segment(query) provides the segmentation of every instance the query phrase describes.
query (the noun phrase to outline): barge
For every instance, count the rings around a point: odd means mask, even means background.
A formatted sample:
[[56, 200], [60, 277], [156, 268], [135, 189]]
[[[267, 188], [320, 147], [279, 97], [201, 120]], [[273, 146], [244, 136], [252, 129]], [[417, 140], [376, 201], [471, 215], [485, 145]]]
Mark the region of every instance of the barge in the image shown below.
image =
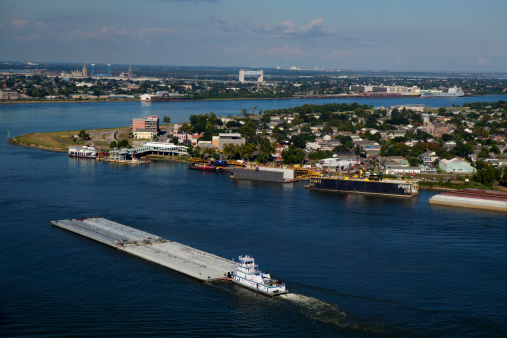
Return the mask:
[[507, 192], [506, 192], [468, 188], [454, 191], [444, 192], [434, 196], [429, 199], [429, 203], [435, 205], [442, 205], [467, 208], [500, 211], [507, 212]]
[[102, 243], [122, 251], [187, 275], [202, 281], [213, 281], [225, 278], [236, 270], [236, 262], [179, 243], [162, 238], [158, 236], [99, 217], [72, 219], [54, 221], [50, 224]]
[[219, 280], [230, 280], [240, 285], [269, 296], [273, 296], [288, 293], [284, 284], [276, 280], [272, 280], [269, 274], [259, 272], [252, 257], [246, 256], [240, 256], [238, 262], [220, 257], [211, 253], [206, 252], [121, 224], [99, 217], [84, 218], [50, 221], [53, 225], [115, 248], [122, 251], [179, 272], [202, 281], [209, 282]]
[[332, 177], [326, 177], [310, 178], [310, 183], [305, 187], [312, 190], [322, 190], [343, 192], [376, 195], [398, 197], [410, 198], [418, 195], [419, 189], [419, 185], [418, 181], [408, 180], [386, 179], [376, 178], [378, 179], [345, 177], [335, 176], [337, 177], [330, 176]]

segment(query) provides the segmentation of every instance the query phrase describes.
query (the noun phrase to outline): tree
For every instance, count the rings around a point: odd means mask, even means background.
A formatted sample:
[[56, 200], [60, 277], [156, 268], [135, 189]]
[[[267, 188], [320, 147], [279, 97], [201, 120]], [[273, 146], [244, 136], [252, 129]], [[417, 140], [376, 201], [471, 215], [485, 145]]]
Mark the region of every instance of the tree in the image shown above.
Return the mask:
[[507, 167], [505, 167], [503, 171], [503, 175], [500, 180], [499, 183], [501, 185], [505, 187], [507, 187]]
[[412, 158], [410, 158], [409, 161], [410, 166], [414, 167], [418, 166], [421, 162], [418, 158], [414, 157]]
[[117, 147], [120, 148], [131, 148], [130, 143], [129, 145], [128, 139], [122, 139], [124, 140], [120, 140], [117, 144]]
[[259, 154], [258, 159], [259, 161], [264, 163], [271, 159], [272, 155], [275, 151], [275, 147], [274, 143], [270, 142], [266, 137], [264, 137], [259, 140]]
[[455, 147], [451, 149], [451, 151], [450, 152], [455, 155], [463, 158], [473, 153], [473, 149], [471, 145], [458, 141]]
[[203, 150], [203, 154], [207, 157], [209, 158], [210, 157], [216, 157], [216, 152], [214, 148], [207, 148]]
[[282, 157], [286, 163], [292, 164], [297, 163], [301, 163], [304, 158], [304, 152], [302, 149], [298, 148], [294, 145], [290, 145], [288, 150], [286, 150], [282, 151]]
[[165, 115], [164, 114], [163, 121], [164, 123], [169, 124], [171, 123], [171, 118]]
[[117, 143], [114, 139], [111, 143], [110, 141], [110, 148], [113, 149], [118, 147]]
[[192, 130], [190, 125], [187, 123], [183, 123], [180, 129], [179, 130], [183, 132], [190, 133], [191, 133]]
[[86, 140], [89, 139], [89, 135], [88, 132], [87, 134], [85, 130], [81, 130], [78, 135], [82, 140]]

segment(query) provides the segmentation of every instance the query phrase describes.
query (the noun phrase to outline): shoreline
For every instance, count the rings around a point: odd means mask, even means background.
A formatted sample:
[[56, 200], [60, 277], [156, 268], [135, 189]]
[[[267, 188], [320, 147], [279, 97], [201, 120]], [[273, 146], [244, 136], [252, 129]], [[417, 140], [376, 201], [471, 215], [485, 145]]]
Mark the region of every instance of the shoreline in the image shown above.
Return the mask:
[[[212, 101], [231, 101], [254, 100], [287, 100], [294, 99], [298, 100], [311, 99], [348, 99], [352, 98], [363, 99], [382, 99], [405, 98], [414, 98], [414, 96], [386, 96], [384, 97], [380, 96], [376, 97], [369, 96], [347, 95], [341, 96], [329, 94], [330, 96], [323, 95], [321, 96], [317, 95], [285, 97], [275, 98], [219, 98], [197, 99], [168, 100], [166, 101], [142, 101], [139, 99], [116, 99], [110, 100], [92, 99], [78, 100], [80, 99], [70, 100], [4, 100], [0, 101], [0, 104], [18, 104], [27, 103], [31, 104], [42, 103], [106, 103], [131, 102], [160, 103], [169, 102], [189, 102]], [[474, 97], [491, 96], [502, 95], [507, 97], [507, 94], [501, 93], [496, 94], [472, 95], [466, 95], [463, 97]], [[419, 96], [415, 97], [423, 99], [424, 97]], [[445, 99], [447, 97], [440, 97]]]
[[[50, 151], [60, 153], [65, 153], [66, 150], [59, 149], [41, 146], [29, 145], [18, 143], [20, 144], [13, 143], [9, 141], [8, 143], [12, 145], [25, 147], [26, 148], [36, 149], [46, 151]], [[172, 162], [185, 163], [189, 163], [188, 160], [172, 158], [168, 158], [162, 157], [163, 158], [154, 157], [150, 157], [150, 161], [163, 162]], [[426, 187], [420, 186], [419, 188], [420, 190], [435, 191], [454, 191], [462, 188], [457, 188], [435, 187]]]

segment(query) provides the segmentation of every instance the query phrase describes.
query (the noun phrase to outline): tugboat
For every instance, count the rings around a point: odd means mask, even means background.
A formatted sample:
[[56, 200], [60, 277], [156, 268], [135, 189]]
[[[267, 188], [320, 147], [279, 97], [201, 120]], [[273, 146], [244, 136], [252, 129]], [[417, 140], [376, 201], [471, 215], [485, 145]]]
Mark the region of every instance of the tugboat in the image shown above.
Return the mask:
[[232, 280], [241, 285], [263, 294], [270, 296], [274, 296], [289, 293], [289, 292], [286, 288], [285, 284], [277, 280], [272, 280], [270, 274], [261, 272], [257, 269], [258, 265], [256, 265], [254, 259], [247, 255], [245, 256], [239, 256], [239, 260], [236, 271], [233, 273]]
[[223, 171], [223, 168], [222, 167], [218, 167], [214, 165], [207, 163], [192, 163], [191, 165], [190, 163], [189, 169], [204, 171], [218, 172]]

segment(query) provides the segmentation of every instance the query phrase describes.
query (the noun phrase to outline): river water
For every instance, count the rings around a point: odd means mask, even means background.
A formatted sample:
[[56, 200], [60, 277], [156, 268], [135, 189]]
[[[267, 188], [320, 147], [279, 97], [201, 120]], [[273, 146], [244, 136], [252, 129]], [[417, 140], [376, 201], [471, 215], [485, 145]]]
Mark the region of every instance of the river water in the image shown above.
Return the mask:
[[[283, 185], [230, 179], [227, 175], [189, 171], [184, 163], [158, 162], [145, 166], [124, 166], [67, 157], [63, 154], [18, 147], [1, 142], [0, 147], [1, 212], [0, 229], [0, 335], [17, 336], [329, 336], [361, 337], [402, 336], [505, 336], [507, 332], [507, 216], [502, 213], [429, 206], [428, 199], [436, 193], [422, 190], [418, 197], [407, 200], [307, 191], [302, 183]], [[228, 258], [251, 254], [263, 270], [285, 281], [292, 294], [272, 299], [226, 283], [206, 284], [50, 225], [51, 220], [85, 217], [99, 216]], [[184, 121], [192, 114], [213, 112], [224, 116], [257, 106], [263, 110], [303, 104], [301, 100], [265, 100], [259, 101], [221, 101], [148, 104], [134, 103], [80, 103], [0, 105], [0, 132], [14, 136], [30, 132], [127, 126], [132, 117], [154, 114], [171, 116], [174, 122]], [[364, 100], [358, 103], [375, 105], [408, 104], [407, 100]], [[432, 106], [460, 104], [472, 98], [438, 99]], [[496, 101], [504, 97], [485, 97], [468, 101]], [[311, 100], [316, 104], [331, 101]]]

